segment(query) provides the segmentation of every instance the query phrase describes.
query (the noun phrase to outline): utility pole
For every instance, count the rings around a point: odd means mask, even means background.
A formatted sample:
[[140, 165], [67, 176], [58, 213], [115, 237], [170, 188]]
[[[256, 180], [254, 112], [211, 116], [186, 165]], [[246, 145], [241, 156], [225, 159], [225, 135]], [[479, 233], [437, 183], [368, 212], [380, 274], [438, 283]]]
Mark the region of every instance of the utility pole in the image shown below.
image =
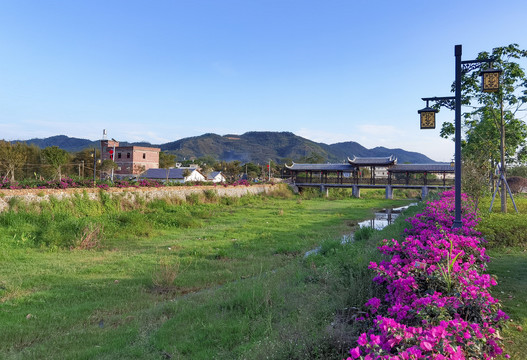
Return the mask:
[[113, 184], [114, 176], [114, 170], [115, 160], [115, 155], [116, 157], [115, 150], [115, 142], [116, 140], [112, 138], [113, 144], [113, 151], [111, 155], [112, 158], [111, 159], [114, 163], [113, 166], [112, 164], [111, 177], [111, 181]]
[[97, 161], [96, 156], [96, 148], [94, 148], [93, 151], [93, 157], [94, 161], [93, 166], [93, 180], [95, 186], [96, 180], [96, 165]]
[[[506, 174], [505, 151], [505, 125], [503, 113], [503, 99], [500, 99], [500, 112], [501, 116], [500, 127], [500, 155], [501, 165], [499, 169], [500, 178]], [[506, 214], [507, 210], [507, 193], [506, 195], [507, 186], [506, 182], [502, 180], [501, 195], [501, 212]]]

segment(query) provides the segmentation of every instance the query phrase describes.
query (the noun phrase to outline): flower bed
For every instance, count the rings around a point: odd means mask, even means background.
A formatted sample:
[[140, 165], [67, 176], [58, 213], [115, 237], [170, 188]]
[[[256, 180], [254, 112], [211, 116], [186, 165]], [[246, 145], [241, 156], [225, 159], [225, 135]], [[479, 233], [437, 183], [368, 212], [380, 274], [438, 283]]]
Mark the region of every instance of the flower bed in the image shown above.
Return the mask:
[[478, 220], [468, 206], [468, 199], [463, 196], [462, 229], [452, 229], [455, 207], [453, 190], [442, 193], [440, 200], [427, 203], [426, 210], [407, 220], [412, 224], [404, 241], [384, 240], [378, 251], [387, 256], [387, 260], [370, 264], [376, 275], [373, 281], [385, 288], [384, 299], [372, 298], [365, 305], [368, 309], [368, 316], [360, 321], [370, 322], [370, 331], [359, 336], [357, 346], [350, 350], [351, 359], [476, 359], [492, 359], [501, 354], [499, 330], [508, 317], [500, 308], [499, 301], [491, 296], [489, 288], [497, 283], [490, 275], [484, 273], [489, 259], [482, 244], [483, 240], [474, 228]]
[[[175, 183], [171, 182], [167, 184], [154, 180], [144, 179], [140, 179], [136, 181], [116, 180], [113, 182], [106, 180], [105, 181], [101, 180], [96, 181], [83, 179], [81, 180], [75, 180], [71, 178], [62, 178], [61, 180], [43, 181], [37, 181], [33, 180], [20, 182], [14, 181], [12, 182], [5, 178], [0, 180], [0, 189], [10, 189], [14, 190], [25, 189], [58, 189], [81, 188], [91, 188], [95, 187], [107, 190], [111, 188], [127, 188], [131, 187], [135, 188], [144, 187], [156, 187], [154, 188], [169, 186], [193, 186], [210, 185], [217, 186], [217, 183], [207, 182]], [[232, 183], [222, 183], [223, 186], [249, 186], [253, 184], [246, 180], [239, 180]]]

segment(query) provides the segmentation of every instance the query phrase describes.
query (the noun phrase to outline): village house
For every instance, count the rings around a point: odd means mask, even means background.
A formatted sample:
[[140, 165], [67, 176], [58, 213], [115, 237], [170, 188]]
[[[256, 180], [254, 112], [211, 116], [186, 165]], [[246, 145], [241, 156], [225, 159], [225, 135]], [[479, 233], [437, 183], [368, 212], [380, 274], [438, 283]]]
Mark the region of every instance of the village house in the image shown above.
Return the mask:
[[225, 182], [226, 180], [226, 179], [221, 172], [222, 171], [213, 171], [207, 175], [207, 181], [211, 181], [214, 183], [218, 183]]
[[101, 145], [101, 161], [108, 160], [112, 160], [116, 163], [117, 168], [114, 172], [114, 176], [121, 178], [134, 177], [150, 169], [159, 168], [159, 156], [160, 148], [137, 146], [120, 146], [119, 142], [112, 139], [112, 140], [103, 139], [100, 141]]
[[141, 178], [144, 178], [153, 180], [157, 180], [162, 182], [166, 182], [167, 177], [169, 182], [177, 182], [181, 183], [190, 182], [202, 182], [207, 181], [206, 177], [196, 168], [192, 167], [179, 167], [181, 168], [159, 169], [160, 168], [155, 169], [151, 168], [141, 175]]

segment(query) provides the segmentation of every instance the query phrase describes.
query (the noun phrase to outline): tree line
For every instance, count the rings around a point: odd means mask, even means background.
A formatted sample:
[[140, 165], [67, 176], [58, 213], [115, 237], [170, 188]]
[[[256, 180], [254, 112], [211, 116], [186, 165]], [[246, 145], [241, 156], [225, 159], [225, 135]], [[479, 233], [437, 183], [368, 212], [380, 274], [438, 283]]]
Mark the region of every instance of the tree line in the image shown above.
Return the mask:
[[[0, 175], [1, 179], [13, 182], [33, 179], [38, 180], [53, 180], [67, 177], [94, 178], [98, 179], [103, 175], [116, 168], [116, 163], [109, 159], [100, 162], [100, 150], [89, 148], [73, 153], [67, 151], [56, 146], [50, 146], [42, 149], [35, 145], [22, 142], [13, 143], [0, 139]], [[199, 167], [204, 174], [214, 171], [221, 171], [228, 181], [234, 181], [245, 175], [250, 179], [268, 179], [270, 173], [272, 177], [280, 176], [284, 165], [273, 161], [267, 164], [257, 164], [250, 162], [216, 160], [210, 156], [201, 158], [181, 161], [180, 166], [187, 167], [193, 165]], [[175, 167], [178, 162], [175, 155], [165, 152], [160, 152], [159, 167], [166, 169]]]
[[[461, 81], [462, 103], [464, 111], [462, 115], [464, 136], [462, 140], [463, 182], [464, 191], [469, 193], [476, 201], [487, 192], [494, 190], [500, 177], [510, 175], [524, 173], [524, 166], [527, 160], [527, 126], [524, 120], [527, 107], [527, 78], [524, 68], [519, 64], [527, 58], [527, 50], [521, 50], [518, 44], [511, 44], [507, 46], [497, 47], [489, 51], [483, 51], [478, 54], [477, 59], [482, 60], [493, 59], [492, 67], [501, 70], [500, 79], [500, 86], [498, 92], [481, 92], [480, 87], [479, 71], [463, 73]], [[455, 130], [453, 122], [444, 122], [442, 127], [440, 135], [445, 138], [453, 137]], [[501, 210], [506, 213], [507, 195], [506, 182], [501, 181]], [[485, 64], [481, 70], [488, 68], [491, 64]], [[510, 172], [509, 166], [517, 166]], [[456, 85], [452, 85], [453, 92]]]
[[[87, 176], [89, 171], [93, 172], [93, 149], [87, 149], [74, 153], [70, 153], [56, 146], [50, 146], [42, 149], [35, 145], [22, 142], [17, 142], [13, 143], [4, 140], [0, 140], [0, 176], [4, 179], [12, 181], [31, 179], [41, 180], [46, 179], [59, 179], [65, 176], [78, 175], [83, 176]], [[96, 158], [100, 155], [97, 151]]]

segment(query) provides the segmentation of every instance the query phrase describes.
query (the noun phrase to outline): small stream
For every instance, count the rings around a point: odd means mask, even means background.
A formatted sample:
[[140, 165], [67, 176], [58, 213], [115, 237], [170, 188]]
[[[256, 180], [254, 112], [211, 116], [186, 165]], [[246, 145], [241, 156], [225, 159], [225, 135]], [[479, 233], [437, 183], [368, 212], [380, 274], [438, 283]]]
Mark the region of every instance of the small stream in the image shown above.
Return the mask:
[[[412, 203], [403, 207], [391, 208], [386, 208], [374, 213], [374, 217], [370, 219], [359, 222], [358, 225], [360, 228], [365, 227], [370, 227], [376, 230], [382, 230], [387, 226], [392, 224], [399, 215], [406, 209], [411, 206], [417, 205], [416, 203]], [[342, 235], [341, 244], [352, 243], [354, 240], [354, 233]], [[321, 247], [317, 247], [317, 248], [310, 250], [305, 253], [304, 258], [308, 257], [310, 255], [318, 253]]]
[[375, 217], [371, 219], [363, 221], [358, 223], [359, 227], [370, 227], [376, 230], [382, 230], [387, 226], [392, 224], [399, 215], [406, 209], [411, 206], [417, 205], [415, 202], [406, 206], [394, 208], [387, 208], [375, 213]]

